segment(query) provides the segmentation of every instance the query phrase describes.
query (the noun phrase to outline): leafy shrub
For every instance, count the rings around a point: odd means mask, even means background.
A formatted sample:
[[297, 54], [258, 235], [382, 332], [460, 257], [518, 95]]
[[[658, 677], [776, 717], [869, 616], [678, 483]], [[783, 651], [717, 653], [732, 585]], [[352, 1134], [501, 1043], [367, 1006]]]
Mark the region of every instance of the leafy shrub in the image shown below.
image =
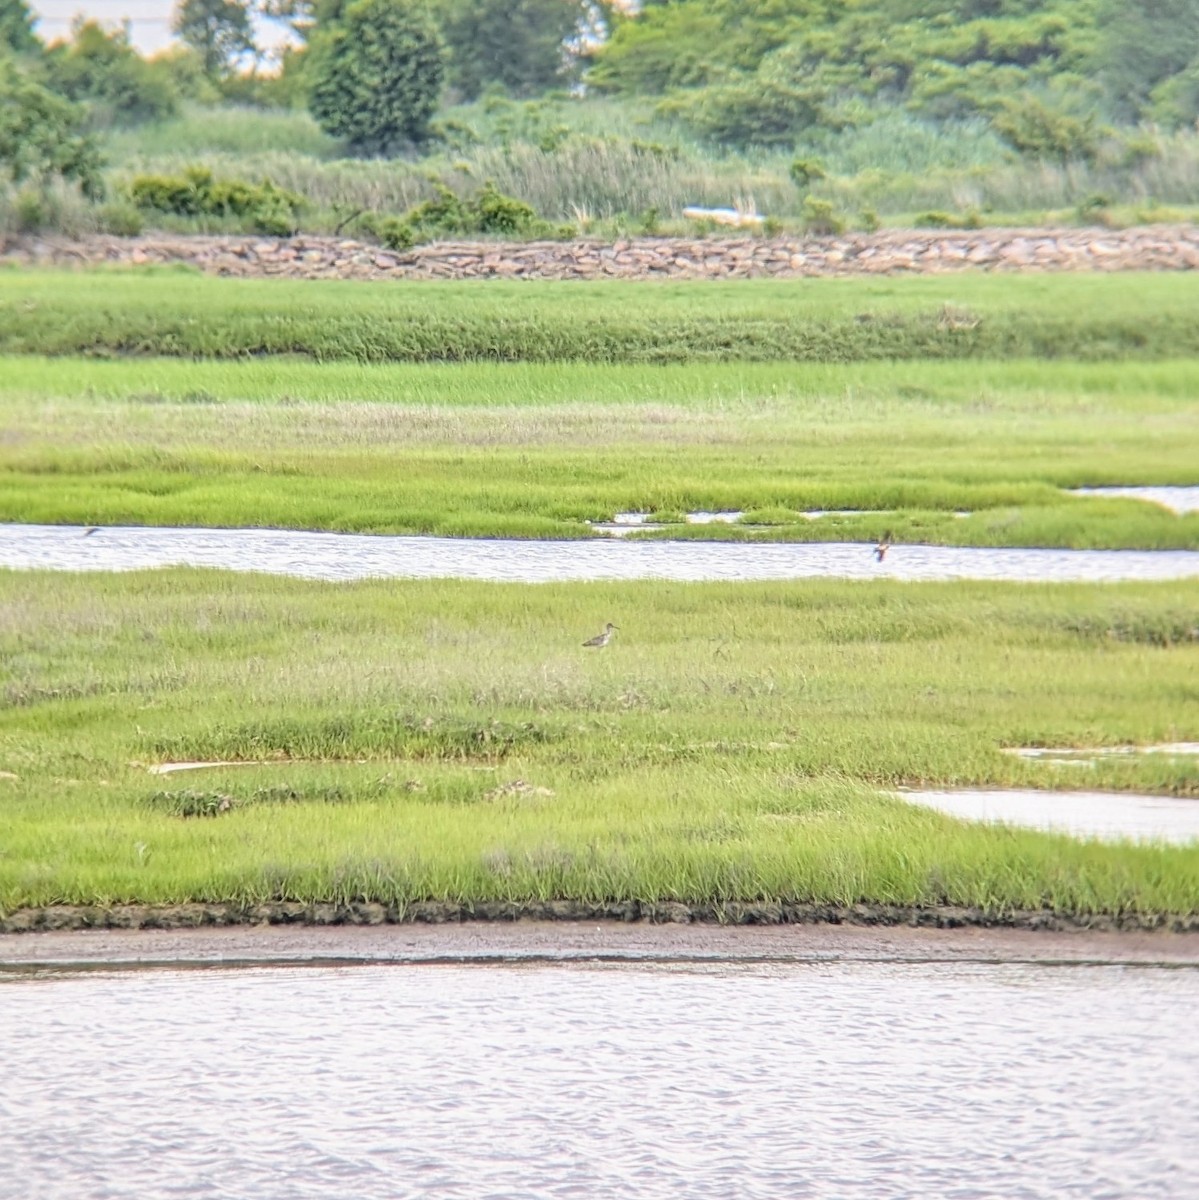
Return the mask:
[[409, 209], [403, 216], [366, 213], [357, 218], [357, 225], [369, 235], [394, 250], [406, 250], [416, 244], [442, 237], [488, 234], [510, 237], [571, 237], [576, 233], [574, 226], [556, 226], [538, 217], [534, 209], [525, 202], [500, 192], [491, 181], [486, 181], [474, 196], [462, 196], [440, 182], [434, 182], [435, 196]]
[[17, 233], [38, 233], [47, 226], [49, 219], [43, 197], [38, 189], [26, 187], [17, 193], [14, 204], [14, 217]]
[[437, 105], [445, 70], [445, 44], [430, 12], [420, 0], [356, 0], [326, 32], [318, 34], [311, 46], [312, 62], [305, 68], [310, 82], [309, 109], [326, 133], [345, 138], [357, 149], [379, 151], [405, 143], [421, 144], [427, 137], [430, 118]]
[[116, 200], [103, 205], [97, 213], [103, 231], [120, 237], [132, 237], [140, 235], [143, 231], [144, 225], [143, 215], [137, 207], [126, 201]]
[[177, 108], [177, 93], [167, 67], [142, 59], [129, 43], [127, 30], [121, 29], [108, 33], [92, 20], [74, 25], [72, 43], [54, 46], [47, 57], [47, 69], [50, 82], [57, 93], [86, 106], [94, 123], [101, 124], [165, 120], [175, 115]]
[[836, 211], [834, 204], [830, 201], [808, 196], [803, 201], [803, 215], [806, 232], [824, 237], [843, 233], [847, 223], [844, 217]]
[[129, 187], [129, 198], [137, 208], [185, 216], [203, 216], [238, 217], [248, 222], [255, 232], [276, 236], [288, 236], [295, 232], [298, 215], [304, 203], [300, 196], [277, 187], [268, 180], [256, 185], [236, 180], [216, 181], [208, 168], [192, 167], [179, 176], [141, 175], [134, 178]]
[[516, 95], [534, 95], [563, 82], [575, 63], [564, 51], [566, 41], [576, 35], [587, 14], [583, 0], [441, 0], [440, 23], [450, 49], [450, 83], [467, 101], [475, 98], [489, 86], [497, 85]]
[[19, 183], [26, 179], [43, 181], [55, 177], [77, 181], [88, 198], [99, 198], [104, 191], [100, 173], [101, 159], [96, 145], [81, 129], [84, 114], [81, 109], [51, 92], [24, 74], [12, 63], [0, 58], [0, 170], [6, 170], [14, 181]]
[[977, 209], [971, 208], [962, 213], [953, 213], [942, 210], [930, 210], [917, 214], [914, 219], [914, 223], [917, 227], [955, 229], [974, 229], [981, 228], [983, 224], [982, 216]]
[[474, 208], [478, 215], [478, 227], [481, 232], [511, 234], [529, 233], [538, 221], [535, 210], [525, 202], [499, 192], [491, 181], [487, 181], [474, 200]]
[[1056, 161], [1064, 165], [1071, 161], [1095, 162], [1099, 149], [1099, 132], [1092, 118], [1078, 118], [1052, 109], [1036, 98], [1028, 97], [1019, 100], [1005, 99], [1000, 110], [992, 119], [992, 125], [996, 132], [1016, 150], [1031, 157]]
[[799, 190], [805, 192], [810, 188], [812, 184], [827, 177], [827, 173], [822, 163], [817, 160], [805, 158], [797, 158], [790, 164], [789, 175]]
[[382, 215], [367, 213], [358, 220], [361, 227], [371, 236], [388, 248], [397, 251], [405, 251], [412, 248], [416, 240], [411, 224], [403, 218], [392, 215]]
[[1108, 195], [1101, 193], [1093, 193], [1079, 202], [1076, 207], [1076, 214], [1081, 223], [1106, 223], [1109, 218], [1109, 211], [1112, 201]]

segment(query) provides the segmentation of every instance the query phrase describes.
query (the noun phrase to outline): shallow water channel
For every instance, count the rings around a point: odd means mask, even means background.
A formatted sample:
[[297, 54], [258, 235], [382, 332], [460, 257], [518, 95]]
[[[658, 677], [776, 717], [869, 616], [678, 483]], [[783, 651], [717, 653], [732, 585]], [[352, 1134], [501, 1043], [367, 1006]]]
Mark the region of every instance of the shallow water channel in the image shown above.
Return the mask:
[[1183, 845], [1199, 842], [1199, 800], [1162, 796], [1088, 791], [1000, 790], [967, 789], [958, 791], [940, 790], [895, 792], [897, 798], [967, 820], [1000, 823], [1106, 841], [1127, 840]]
[[883, 1200], [914, 1197], [1179, 1200], [1199, 1194], [1196, 1009], [1199, 1005], [1199, 970], [1125, 966], [860, 962], [518, 964], [221, 969], [0, 976], [0, 1195], [6, 1197], [472, 1198], [697, 1198]]
[[1125, 551], [952, 547], [921, 545], [895, 545], [882, 564], [876, 561], [872, 546], [859, 543], [732, 543], [611, 540], [553, 541], [362, 535], [262, 529], [106, 527], [87, 537], [81, 527], [0, 524], [0, 567], [61, 570], [127, 570], [184, 565], [337, 580], [377, 577], [414, 578], [459, 578], [514, 582], [542, 582], [612, 579], [729, 580], [770, 580], [813, 577], [1091, 582], [1199, 577], [1199, 551]]

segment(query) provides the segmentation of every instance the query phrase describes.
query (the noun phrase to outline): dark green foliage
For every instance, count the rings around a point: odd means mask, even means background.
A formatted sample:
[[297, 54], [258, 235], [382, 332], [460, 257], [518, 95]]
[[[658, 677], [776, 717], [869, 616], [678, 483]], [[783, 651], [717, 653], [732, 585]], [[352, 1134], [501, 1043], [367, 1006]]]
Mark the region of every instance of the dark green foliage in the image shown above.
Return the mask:
[[732, 70], [753, 71], [765, 55], [783, 45], [804, 28], [819, 26], [846, 9], [842, 0], [758, 0], [750, 5], [739, 0], [676, 0], [671, 4], [648, 6], [637, 19], [618, 22], [609, 41], [598, 51], [588, 82], [600, 89], [633, 94], [660, 93], [676, 87], [689, 87], [718, 82]]
[[522, 201], [499, 192], [492, 182], [488, 180], [473, 197], [464, 197], [442, 184], [435, 184], [435, 197], [415, 206], [402, 217], [365, 214], [358, 223], [373, 237], [394, 250], [407, 250], [418, 242], [463, 235], [527, 236], [534, 235], [553, 236], [556, 230], [538, 217], [534, 209]]
[[[1134, 118], [1149, 115], [1152, 99], [1167, 105], [1171, 102], [1171, 78], [1183, 74], [1194, 75], [1199, 69], [1199, 5], [1192, 0], [1102, 0], [1098, 22], [1101, 37], [1100, 54], [1103, 75], [1119, 115]], [[1192, 90], [1183, 85], [1181, 90]]]
[[33, 54], [40, 48], [40, 44], [34, 32], [32, 12], [25, 0], [0, 0], [0, 50], [6, 48], [18, 54]]
[[790, 146], [806, 130], [815, 125], [835, 123], [824, 107], [826, 95], [819, 89], [792, 82], [779, 74], [761, 72], [737, 81], [684, 94], [659, 106], [662, 114], [679, 116], [712, 142], [724, 145]]
[[230, 74], [238, 60], [256, 53], [249, 7], [243, 0], [180, 0], [172, 25], [174, 31], [186, 45], [195, 50], [202, 60], [206, 74], [214, 80]]
[[246, 219], [256, 232], [277, 236], [287, 236], [295, 232], [298, 214], [303, 204], [302, 198], [274, 185], [268, 179], [257, 185], [235, 180], [216, 181], [206, 168], [189, 168], [180, 176], [143, 175], [135, 177], [129, 187], [130, 199], [137, 208], [184, 216], [240, 217]]
[[0, 170], [18, 182], [28, 179], [42, 181], [54, 176], [78, 182], [87, 196], [95, 198], [102, 194], [103, 186], [100, 174], [101, 160], [95, 144], [82, 130], [83, 113], [78, 107], [51, 92], [24, 74], [13, 64], [0, 60]]
[[130, 237], [141, 235], [144, 228], [144, 218], [142, 212], [128, 201], [115, 200], [102, 206], [97, 214], [103, 231], [117, 236]]
[[789, 174], [796, 187], [806, 192], [813, 183], [826, 178], [827, 172], [819, 161], [811, 159], [797, 158], [791, 164], [789, 168]]
[[983, 223], [981, 214], [974, 208], [962, 213], [955, 213], [939, 210], [932, 210], [917, 214], [913, 222], [916, 227], [933, 228], [964, 229], [980, 228]]
[[815, 235], [826, 236], [838, 234], [845, 230], [847, 223], [844, 217], [837, 212], [832, 202], [811, 196], [806, 196], [803, 203], [804, 222], [806, 231]]
[[365, 232], [386, 247], [395, 251], [405, 251], [410, 249], [416, 244], [416, 237], [411, 225], [404, 218], [391, 215], [382, 215], [367, 213], [362, 216], [358, 222]]
[[[895, 105], [936, 121], [993, 118], [1009, 142], [1023, 153], [1065, 161], [1093, 154], [1091, 131], [1104, 98], [1094, 72], [1097, 49], [1096, 0], [978, 0], [954, 4], [938, 0], [780, 0], [750, 6], [729, 0], [675, 0], [618, 23], [610, 42], [596, 50], [589, 84], [623, 94], [668, 93], [661, 112], [682, 118], [708, 140], [727, 145], [789, 145], [813, 128], [832, 130], [870, 120]], [[1162, 95], [1163, 110], [1188, 111], [1190, 92]], [[1163, 4], [1194, 4], [1189, 0], [1159, 0]], [[1199, 50], [1181, 63], [1199, 61]]]
[[319, 31], [313, 43], [310, 71], [309, 108], [326, 132], [345, 139], [358, 150], [379, 152], [407, 143], [419, 144], [427, 138], [429, 121], [436, 106], [445, 73], [445, 50], [442, 37], [427, 7], [419, 0], [359, 0], [345, 10], [344, 17]]
[[1018, 151], [1031, 157], [1050, 160], [1065, 164], [1071, 161], [1094, 161], [1099, 151], [1099, 132], [1092, 118], [1080, 119], [1052, 109], [1034, 97], [1006, 100], [991, 122], [996, 132]]
[[565, 50], [566, 41], [576, 35], [586, 14], [581, 0], [442, 0], [437, 13], [450, 52], [449, 81], [467, 100], [473, 99], [489, 86], [498, 85], [516, 96], [531, 96], [564, 83], [575, 63]]
[[166, 119], [174, 115], [177, 108], [177, 95], [166, 68], [152, 64], [141, 58], [129, 43], [127, 31], [121, 28], [108, 34], [96, 21], [76, 24], [71, 42], [54, 46], [47, 57], [47, 73], [53, 90], [74, 101], [85, 103], [95, 121], [102, 124]]

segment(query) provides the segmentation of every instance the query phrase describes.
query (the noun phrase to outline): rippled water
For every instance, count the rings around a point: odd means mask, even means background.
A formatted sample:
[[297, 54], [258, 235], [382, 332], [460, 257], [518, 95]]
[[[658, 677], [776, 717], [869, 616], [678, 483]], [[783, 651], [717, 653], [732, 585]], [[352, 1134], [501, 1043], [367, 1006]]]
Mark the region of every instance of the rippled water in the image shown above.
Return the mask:
[[1180, 514], [1199, 511], [1199, 486], [1113, 486], [1071, 489], [1072, 494], [1083, 495], [1122, 497], [1138, 499], [1157, 504]]
[[992, 823], [998, 822], [1104, 840], [1158, 841], [1173, 844], [1188, 844], [1199, 840], [1199, 801], [1162, 796], [1084, 791], [1004, 790], [953, 790], [907, 791], [893, 794], [906, 801], [935, 809], [955, 817]]
[[1112, 581], [1199, 577], [1199, 551], [1086, 551], [905, 545], [893, 547], [883, 564], [876, 561], [872, 546], [857, 543], [751, 544], [679, 542], [625, 542], [620, 540], [530, 541], [358, 535], [257, 529], [105, 528], [86, 538], [79, 527], [0, 524], [0, 567], [70, 570], [124, 570], [175, 565], [189, 565], [337, 580], [377, 577], [435, 578], [446, 577], [518, 582], [538, 582], [601, 579], [764, 580], [823, 576], [928, 580], [956, 578], [1027, 581]]
[[465, 1198], [824, 1199], [1004, 1198], [1182, 1200], [1199, 1195], [1197, 970], [840, 963], [775, 966], [447, 966], [92, 974], [0, 980], [0, 1196], [13, 1197]]

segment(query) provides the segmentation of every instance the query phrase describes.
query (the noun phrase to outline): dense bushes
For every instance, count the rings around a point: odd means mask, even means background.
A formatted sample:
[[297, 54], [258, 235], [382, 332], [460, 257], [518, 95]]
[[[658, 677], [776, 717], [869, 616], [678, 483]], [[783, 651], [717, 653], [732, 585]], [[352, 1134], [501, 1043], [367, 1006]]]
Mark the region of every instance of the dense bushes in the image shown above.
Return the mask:
[[[989, 120], [997, 134], [1022, 154], [1063, 162], [1093, 159], [1102, 116], [1122, 108], [1128, 116], [1150, 115], [1176, 123], [1193, 118], [1199, 98], [1199, 11], [1191, 0], [1159, 0], [1153, 5], [1128, 5], [1116, 0], [957, 0], [894, 0], [888, 5], [827, 0], [776, 0], [772, 4], [746, 5], [730, 0], [675, 0], [618, 22], [610, 40], [594, 52], [591, 85], [626, 95], [663, 94], [662, 112], [685, 120], [702, 137], [725, 146], [792, 145], [810, 128], [835, 129], [868, 121], [897, 106], [935, 121]], [[1097, 16], [1103, 5], [1112, 18], [1106, 26]]]
[[356, 0], [330, 28], [315, 39], [311, 50], [309, 107], [316, 120], [329, 134], [344, 138], [356, 149], [377, 152], [425, 141], [430, 119], [436, 107], [445, 71], [445, 44], [428, 8], [419, 0]]
[[183, 216], [239, 217], [248, 222], [256, 232], [279, 236], [289, 235], [296, 231], [298, 215], [303, 205], [302, 197], [273, 185], [268, 179], [257, 185], [235, 180], [216, 181], [209, 170], [197, 167], [189, 169], [179, 176], [143, 175], [135, 177], [129, 186], [130, 199], [137, 208]]
[[178, 99], [166, 65], [153, 64], [140, 57], [130, 44], [125, 29], [107, 33], [94, 21], [75, 25], [72, 42], [55, 45], [47, 56], [48, 79], [55, 91], [73, 101], [85, 103], [94, 124], [102, 124], [167, 119], [176, 113]]
[[42, 182], [55, 178], [77, 181], [87, 196], [97, 197], [104, 191], [100, 173], [101, 159], [96, 145], [82, 130], [83, 113], [78, 107], [49, 91], [9, 62], [0, 57], [0, 171], [16, 182], [27, 180]]
[[417, 243], [437, 238], [480, 234], [504, 237], [573, 236], [574, 226], [557, 227], [539, 218], [531, 206], [498, 190], [489, 180], [472, 197], [464, 197], [442, 184], [435, 184], [435, 196], [413, 207], [402, 217], [365, 214], [358, 221], [365, 231], [392, 249], [403, 250]]

